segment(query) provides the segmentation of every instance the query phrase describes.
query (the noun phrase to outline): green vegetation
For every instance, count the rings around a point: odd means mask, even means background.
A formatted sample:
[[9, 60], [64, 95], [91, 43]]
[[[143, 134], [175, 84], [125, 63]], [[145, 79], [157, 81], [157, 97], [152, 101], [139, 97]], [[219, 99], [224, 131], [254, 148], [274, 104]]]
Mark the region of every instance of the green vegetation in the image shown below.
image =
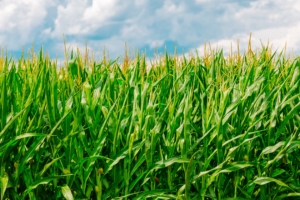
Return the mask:
[[122, 61], [104, 58], [98, 62], [87, 55], [82, 55], [79, 50], [67, 56], [64, 67], [60, 68], [41, 51], [26, 58], [22, 57], [16, 62], [5, 55], [0, 58], [0, 177], [1, 199], [184, 199], [269, 199], [300, 198], [300, 137], [299, 133], [300, 121], [300, 60], [296, 58], [287, 58], [284, 51], [280, 53], [272, 52], [269, 46], [253, 52], [250, 45], [246, 54], [235, 53], [225, 57], [222, 50], [211, 50], [202, 56], [196, 55], [189, 58], [166, 54], [153, 63], [152, 69], [147, 63], [144, 55], [138, 55], [132, 59], [125, 55]]

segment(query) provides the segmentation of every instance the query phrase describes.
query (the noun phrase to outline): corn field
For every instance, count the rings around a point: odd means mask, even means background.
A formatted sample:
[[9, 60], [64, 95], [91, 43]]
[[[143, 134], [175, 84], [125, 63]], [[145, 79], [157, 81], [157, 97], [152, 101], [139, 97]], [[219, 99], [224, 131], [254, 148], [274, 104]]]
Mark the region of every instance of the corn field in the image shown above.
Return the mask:
[[207, 50], [202, 57], [197, 52], [191, 57], [164, 54], [150, 66], [145, 55], [137, 54], [136, 57], [112, 60], [105, 57], [99, 61], [77, 50], [67, 53], [64, 66], [59, 68], [57, 62], [50, 59], [42, 50], [27, 57], [23, 56], [16, 61], [3, 54], [0, 60], [0, 176], [1, 199], [99, 199], [272, 199], [300, 199], [300, 85], [300, 59], [287, 57], [284, 52], [272, 52], [270, 47], [263, 46], [260, 50], [253, 52], [250, 47], [244, 54], [236, 53], [224, 56], [223, 50]]

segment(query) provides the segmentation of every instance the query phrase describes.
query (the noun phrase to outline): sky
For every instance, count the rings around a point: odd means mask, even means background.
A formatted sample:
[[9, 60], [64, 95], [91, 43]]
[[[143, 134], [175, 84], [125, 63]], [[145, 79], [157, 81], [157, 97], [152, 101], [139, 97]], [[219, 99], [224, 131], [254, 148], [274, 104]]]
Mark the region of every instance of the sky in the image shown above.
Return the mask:
[[213, 48], [223, 48], [224, 52], [228, 52], [232, 43], [235, 51], [238, 39], [241, 50], [246, 49], [251, 32], [252, 34], [252, 48], [261, 48], [261, 42], [265, 45], [269, 42], [275, 50], [281, 51], [287, 43], [287, 51], [300, 54], [300, 0], [295, 0], [183, 0], [95, 0], [0, 0], [0, 46], [8, 51], [14, 58], [18, 58], [23, 50], [27, 51], [33, 46], [38, 51], [41, 47], [53, 57], [63, 58], [64, 53], [64, 37], [68, 48], [78, 48], [83, 49], [87, 43], [89, 51], [102, 54], [104, 45], [111, 59], [124, 55], [125, 41], [132, 55], [139, 51], [151, 57], [156, 53], [164, 53], [165, 48], [172, 55], [175, 45], [178, 53], [193, 51], [197, 50], [202, 55], [204, 43], [210, 43]]

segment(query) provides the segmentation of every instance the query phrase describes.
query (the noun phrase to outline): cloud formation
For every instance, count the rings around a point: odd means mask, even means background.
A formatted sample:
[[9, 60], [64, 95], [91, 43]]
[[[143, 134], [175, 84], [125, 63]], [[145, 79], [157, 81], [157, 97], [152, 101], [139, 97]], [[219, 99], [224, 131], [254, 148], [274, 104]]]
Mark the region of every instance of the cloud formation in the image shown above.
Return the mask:
[[296, 0], [247, 0], [243, 1], [235, 0], [188, 0], [184, 1], [176, 0], [131, 0], [127, 1], [117, 0], [104, 1], [90, 0], [55, 0], [51, 1], [41, 0], [37, 1], [23, 0], [1, 0], [0, 5], [0, 45], [7, 48], [16, 56], [20, 55], [23, 45], [27, 50], [34, 43], [36, 48], [44, 47], [52, 57], [63, 57], [63, 33], [65, 36], [68, 44], [75, 48], [78, 46], [82, 48], [86, 42], [92, 51], [101, 52], [105, 46], [112, 58], [123, 55], [125, 41], [130, 46], [132, 51], [138, 50], [145, 51], [151, 56], [154, 51], [163, 52], [165, 48], [172, 53], [175, 45], [180, 54], [182, 50], [186, 52], [198, 48], [201, 52], [204, 42], [211, 42], [212, 46], [218, 46], [228, 50], [231, 43], [236, 44], [236, 40], [240, 39], [241, 48], [246, 48], [250, 32], [252, 32], [252, 38], [253, 46], [260, 47], [260, 39], [266, 44], [269, 39], [274, 48], [283, 48], [285, 44], [296, 53], [300, 53], [300, 39], [297, 35], [300, 31], [300, 2]]

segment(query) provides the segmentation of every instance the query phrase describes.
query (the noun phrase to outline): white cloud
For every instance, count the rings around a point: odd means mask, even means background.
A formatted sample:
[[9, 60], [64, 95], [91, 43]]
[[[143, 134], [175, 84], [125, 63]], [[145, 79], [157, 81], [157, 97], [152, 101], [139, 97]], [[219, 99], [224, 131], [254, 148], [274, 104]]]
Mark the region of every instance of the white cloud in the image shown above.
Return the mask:
[[87, 0], [81, 1], [83, 0], [69, 0], [66, 6], [58, 5], [58, 14], [55, 20], [55, 25], [54, 30], [52, 33], [52, 37], [60, 37], [62, 33], [67, 34], [76, 35], [87, 34], [92, 33], [96, 31], [104, 25], [109, 23], [110, 18], [117, 14], [115, 13], [119, 11], [118, 0], [102, 1], [93, 0], [91, 4]]
[[79, 1], [73, 1], [69, 2], [66, 6], [60, 5], [58, 6], [57, 11], [58, 12], [57, 17], [55, 20], [55, 26], [52, 35], [53, 36], [57, 37], [58, 35], [65, 34], [76, 34], [88, 31], [88, 30], [83, 27], [82, 20], [82, 16], [85, 10], [87, 5], [87, 1], [83, 1], [77, 0]]
[[43, 22], [43, 20], [46, 15], [46, 4], [44, 0], [38, 1], [33, 1], [25, 0], [21, 1], [11, 0], [4, 0], [0, 2], [0, 6], [1, 10], [0, 15], [0, 34], [4, 35], [1, 40], [0, 44], [9, 46], [9, 48], [21, 48], [21, 45], [33, 42], [38, 28]]
[[154, 48], [163, 46], [164, 42], [163, 40], [154, 40], [149, 43], [149, 44], [151, 48]]
[[195, 0], [195, 2], [199, 4], [204, 3], [206, 3], [210, 1], [211, 0]]
[[161, 11], [166, 14], [179, 14], [185, 11], [185, 4], [177, 4], [170, 0], [166, 0], [168, 1], [164, 1], [164, 6], [160, 9], [156, 11], [160, 12], [161, 12]]
[[117, 3], [117, 1], [116, 0], [104, 1], [100, 1], [94, 0], [91, 6], [90, 6], [86, 8], [83, 16], [83, 20], [87, 23], [91, 23], [91, 24], [95, 25], [95, 23], [100, 24], [100, 25], [111, 17], [115, 15], [118, 10]]
[[96, 1], [94, 0], [92, 4], [92, 5], [85, 9], [84, 15], [83, 18], [86, 22], [90, 21], [97, 22], [102, 22], [112, 16], [115, 15], [116, 11], [114, 8], [116, 5], [117, 1], [113, 0], [109, 1]]
[[269, 38], [274, 47], [283, 48], [286, 41], [289, 47], [294, 47], [295, 52], [300, 53], [300, 42], [298, 35], [300, 31], [300, 0], [249, 0], [245, 1], [235, 0], [188, 0], [184, 1], [176, 0], [131, 0], [127, 1], [115, 0], [104, 1], [96, 0], [54, 0], [50, 1], [42, 0], [37, 1], [23, 0], [1, 0], [0, 5], [0, 45], [6, 46], [11, 50], [17, 50], [22, 51], [22, 45], [29, 45], [33, 42], [43, 46], [54, 54], [63, 51], [62, 34], [66, 35], [68, 43], [81, 46], [87, 41], [91, 50], [100, 51], [105, 45], [112, 56], [122, 55], [124, 51], [124, 42], [128, 43], [130, 48], [151, 51], [157, 47], [163, 49], [166, 44], [176, 43], [179, 51], [183, 48], [187, 51], [201, 46], [206, 41], [225, 49], [230, 47], [230, 43], [236, 44], [236, 40], [240, 37], [241, 47], [248, 45], [249, 32], [253, 33], [253, 46], [260, 46], [260, 38], [265, 44]]
[[[269, 28], [256, 31], [252, 32], [251, 42], [252, 50], [256, 51], [257, 50], [261, 49], [262, 45], [272, 47], [272, 50], [275, 51], [280, 52], [286, 47], [287, 52], [291, 53], [294, 52], [300, 52], [299, 43], [300, 45], [300, 39], [298, 35], [300, 31], [300, 24], [299, 24], [289, 28], [284, 27], [280, 28]], [[213, 49], [223, 49], [224, 55], [228, 55], [232, 47], [233, 52], [237, 52], [237, 45], [239, 40], [239, 44], [240, 52], [242, 53], [247, 51], [250, 35], [244, 34], [237, 34], [227, 39], [215, 40], [209, 43]], [[197, 49], [201, 57], [204, 53], [204, 45], [200, 45]]]
[[260, 0], [258, 1], [251, 2], [249, 7], [246, 7], [238, 10], [235, 14], [235, 19], [238, 19], [239, 21], [246, 22], [250, 23], [251, 26], [258, 26], [262, 27], [267, 26], [287, 26], [299, 21], [300, 17], [298, 12], [300, 9], [300, 2], [296, 0], [289, 0], [285, 1], [277, 0]]
[[144, 5], [149, 1], [147, 0], [135, 0], [135, 5], [140, 6]]

